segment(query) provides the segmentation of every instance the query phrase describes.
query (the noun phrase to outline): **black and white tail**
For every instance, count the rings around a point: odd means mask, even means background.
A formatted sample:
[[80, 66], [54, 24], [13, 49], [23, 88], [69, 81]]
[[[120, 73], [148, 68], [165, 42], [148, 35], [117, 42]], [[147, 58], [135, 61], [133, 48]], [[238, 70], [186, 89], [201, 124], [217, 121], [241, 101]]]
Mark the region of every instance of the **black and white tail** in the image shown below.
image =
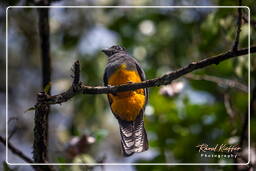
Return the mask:
[[135, 121], [125, 121], [118, 119], [120, 127], [121, 140], [121, 144], [123, 152], [123, 153], [125, 156], [129, 156], [135, 153], [146, 151], [148, 148], [148, 144], [147, 135], [144, 126], [143, 118], [143, 114], [142, 113], [138, 115]]

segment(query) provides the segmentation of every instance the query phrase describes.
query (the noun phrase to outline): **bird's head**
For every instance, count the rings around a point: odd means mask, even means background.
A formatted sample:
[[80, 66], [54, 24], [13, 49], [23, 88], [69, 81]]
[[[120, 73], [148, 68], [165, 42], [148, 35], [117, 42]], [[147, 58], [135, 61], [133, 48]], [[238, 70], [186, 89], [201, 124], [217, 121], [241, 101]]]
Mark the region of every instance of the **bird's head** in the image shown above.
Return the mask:
[[107, 49], [103, 49], [102, 52], [103, 52], [109, 57], [117, 53], [123, 52], [127, 52], [126, 49], [118, 45], [115, 45]]

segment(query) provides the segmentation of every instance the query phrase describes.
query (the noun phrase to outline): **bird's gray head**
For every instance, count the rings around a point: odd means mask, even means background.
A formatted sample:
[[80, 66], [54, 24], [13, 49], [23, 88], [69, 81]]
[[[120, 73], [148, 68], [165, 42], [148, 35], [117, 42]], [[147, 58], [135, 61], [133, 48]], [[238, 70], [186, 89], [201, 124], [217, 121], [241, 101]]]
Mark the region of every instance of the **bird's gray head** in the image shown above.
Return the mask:
[[118, 45], [115, 45], [107, 49], [102, 50], [102, 52], [103, 52], [109, 57], [117, 53], [123, 52], [127, 52], [126, 49]]

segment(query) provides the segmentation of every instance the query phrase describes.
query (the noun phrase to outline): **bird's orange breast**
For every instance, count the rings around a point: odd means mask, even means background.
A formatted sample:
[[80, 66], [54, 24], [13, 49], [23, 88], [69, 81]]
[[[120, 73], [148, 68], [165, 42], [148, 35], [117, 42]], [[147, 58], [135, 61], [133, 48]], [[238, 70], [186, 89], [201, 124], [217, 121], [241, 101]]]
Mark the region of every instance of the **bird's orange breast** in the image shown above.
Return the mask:
[[[113, 95], [114, 94], [108, 94], [109, 99], [111, 102], [111, 108], [114, 114], [119, 116], [122, 119], [127, 121], [131, 121], [135, 120], [138, 115], [143, 108], [145, 104], [145, 94], [143, 89], [138, 89], [134, 91], [129, 91], [117, 93]], [[118, 85], [130, 83], [134, 83], [141, 82], [141, 80], [140, 76], [137, 71], [131, 70], [127, 70], [125, 65], [123, 63], [118, 70], [117, 70], [109, 77], [108, 82], [109, 85]]]

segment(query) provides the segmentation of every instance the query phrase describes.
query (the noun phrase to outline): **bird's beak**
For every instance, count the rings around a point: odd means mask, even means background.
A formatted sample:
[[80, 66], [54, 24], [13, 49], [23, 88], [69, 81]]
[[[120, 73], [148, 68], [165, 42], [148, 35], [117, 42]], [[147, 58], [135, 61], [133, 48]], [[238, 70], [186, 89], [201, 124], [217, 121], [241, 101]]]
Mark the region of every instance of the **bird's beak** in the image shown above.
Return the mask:
[[108, 55], [110, 54], [111, 50], [109, 49], [103, 49], [102, 52], [106, 54], [105, 55], [109, 56]]
[[107, 53], [111, 50], [107, 49], [103, 49], [102, 52], [106, 54]]

